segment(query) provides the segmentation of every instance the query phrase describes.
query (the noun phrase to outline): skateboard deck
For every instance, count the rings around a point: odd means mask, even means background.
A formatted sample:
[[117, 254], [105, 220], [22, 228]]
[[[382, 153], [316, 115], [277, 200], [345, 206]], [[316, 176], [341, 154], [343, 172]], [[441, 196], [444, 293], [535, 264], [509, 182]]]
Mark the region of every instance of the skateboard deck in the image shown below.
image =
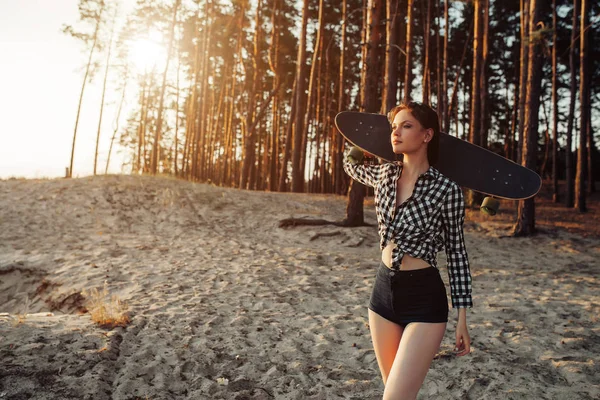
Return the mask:
[[[444, 175], [458, 184], [468, 188], [491, 196], [508, 199], [525, 199], [535, 196], [541, 188], [541, 178], [537, 173], [514, 162], [479, 146], [441, 132], [439, 143], [440, 149], [438, 161], [432, 165]], [[341, 134], [353, 145], [377, 157], [387, 161], [399, 160], [401, 155], [394, 154], [390, 140], [391, 126], [386, 116], [378, 114], [344, 111], [336, 115], [335, 122], [337, 127]]]

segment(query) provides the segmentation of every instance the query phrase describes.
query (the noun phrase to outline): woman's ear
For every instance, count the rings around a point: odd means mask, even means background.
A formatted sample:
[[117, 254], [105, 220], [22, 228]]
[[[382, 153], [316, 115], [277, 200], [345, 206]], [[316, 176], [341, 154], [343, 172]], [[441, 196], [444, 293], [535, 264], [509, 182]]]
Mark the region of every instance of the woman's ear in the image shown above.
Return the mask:
[[428, 128], [426, 131], [426, 136], [425, 134], [424, 142], [426, 143], [432, 140], [434, 133], [432, 128]]

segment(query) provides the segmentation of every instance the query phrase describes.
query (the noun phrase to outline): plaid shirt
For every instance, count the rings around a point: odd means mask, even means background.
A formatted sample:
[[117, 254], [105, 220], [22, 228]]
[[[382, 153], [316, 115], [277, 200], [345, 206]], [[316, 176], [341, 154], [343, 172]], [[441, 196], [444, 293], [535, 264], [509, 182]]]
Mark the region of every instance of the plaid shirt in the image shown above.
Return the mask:
[[416, 180], [412, 195], [396, 209], [397, 181], [401, 174], [402, 162], [373, 165], [353, 164], [345, 160], [344, 169], [349, 176], [361, 183], [375, 188], [375, 202], [381, 250], [391, 241], [397, 245], [392, 252], [392, 269], [399, 269], [403, 255], [408, 254], [413, 257], [422, 259], [437, 268], [436, 254], [444, 248], [447, 256], [452, 305], [455, 308], [472, 307], [471, 286], [471, 277], [463, 230], [465, 215], [464, 197], [460, 186], [446, 177], [432, 166]]

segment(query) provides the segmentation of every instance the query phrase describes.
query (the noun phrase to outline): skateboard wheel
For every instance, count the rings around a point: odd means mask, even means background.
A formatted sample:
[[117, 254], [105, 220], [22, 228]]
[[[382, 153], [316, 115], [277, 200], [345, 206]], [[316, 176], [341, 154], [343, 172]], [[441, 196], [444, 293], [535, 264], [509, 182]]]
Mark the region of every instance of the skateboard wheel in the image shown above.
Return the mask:
[[488, 215], [495, 216], [499, 208], [500, 204], [498, 200], [493, 198], [494, 197], [485, 197], [481, 205], [480, 210], [486, 214]]

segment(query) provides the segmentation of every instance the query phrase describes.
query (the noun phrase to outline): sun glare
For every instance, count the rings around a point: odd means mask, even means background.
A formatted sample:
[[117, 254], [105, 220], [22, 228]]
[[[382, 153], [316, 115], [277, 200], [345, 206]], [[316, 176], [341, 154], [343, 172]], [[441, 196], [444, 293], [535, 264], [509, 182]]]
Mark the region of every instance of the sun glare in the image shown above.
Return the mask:
[[149, 71], [151, 70], [164, 62], [166, 58], [166, 50], [162, 43], [163, 43], [163, 37], [159, 32], [153, 31], [146, 37], [139, 38], [130, 42], [129, 61], [141, 72]]

